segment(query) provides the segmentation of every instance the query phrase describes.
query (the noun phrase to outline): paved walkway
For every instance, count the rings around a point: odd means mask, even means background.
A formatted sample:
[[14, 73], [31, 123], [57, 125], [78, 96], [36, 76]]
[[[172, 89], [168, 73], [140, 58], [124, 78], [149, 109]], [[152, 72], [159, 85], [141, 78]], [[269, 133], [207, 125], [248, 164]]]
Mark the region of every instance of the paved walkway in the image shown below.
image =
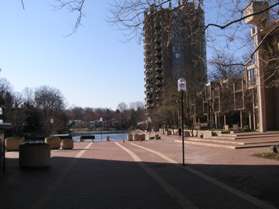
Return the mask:
[[75, 143], [75, 150], [67, 151], [60, 150], [52, 152], [52, 165], [50, 169], [42, 170], [19, 170], [18, 165], [18, 154], [13, 152], [7, 154], [7, 172], [5, 176], [0, 176], [0, 208], [7, 209], [97, 209], [159, 209], [169, 208], [174, 209], [179, 208], [196, 209], [257, 208], [276, 208], [271, 205], [279, 206], [276, 196], [279, 183], [278, 178], [279, 172], [278, 161], [268, 160], [253, 157], [252, 153], [263, 151], [263, 149], [251, 150], [227, 150], [190, 145], [186, 147], [187, 167], [183, 168], [177, 164], [181, 161], [181, 153], [180, 144], [174, 142], [174, 138], [168, 138], [161, 141], [115, 143], [111, 142], [103, 143]]

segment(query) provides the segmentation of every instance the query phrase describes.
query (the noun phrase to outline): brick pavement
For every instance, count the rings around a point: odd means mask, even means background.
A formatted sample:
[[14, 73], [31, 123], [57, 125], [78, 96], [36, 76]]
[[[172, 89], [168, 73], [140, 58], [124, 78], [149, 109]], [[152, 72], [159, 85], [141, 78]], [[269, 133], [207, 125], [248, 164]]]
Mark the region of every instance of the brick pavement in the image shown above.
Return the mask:
[[[165, 192], [160, 185], [145, 172], [131, 157], [112, 142], [94, 143], [89, 150], [84, 150], [88, 143], [75, 143], [75, 150], [69, 151], [60, 150], [52, 152], [52, 165], [50, 169], [42, 170], [22, 170], [18, 169], [17, 153], [8, 153], [8, 166], [6, 176], [0, 176], [0, 197], [1, 209], [28, 209], [32, 208], [73, 209], [125, 209], [129, 209], [181, 208], [177, 201]], [[278, 184], [278, 162], [276, 161], [262, 159], [251, 156], [255, 151], [263, 151], [261, 149], [245, 151], [241, 150], [227, 150], [190, 145], [186, 147], [187, 155], [187, 161], [193, 168], [197, 169], [234, 187], [251, 194], [262, 200], [269, 201], [279, 206], [278, 202], [273, 194]], [[151, 169], [176, 190], [200, 208], [224, 209], [229, 208], [255, 208], [255, 207], [193, 175], [186, 172], [141, 149], [136, 149], [127, 142], [121, 144], [135, 153], [143, 160], [147, 167]], [[137, 142], [137, 144], [162, 152], [172, 159], [179, 161], [181, 157], [180, 145], [171, 138], [160, 141]], [[84, 149], [80, 158], [75, 158]]]
[[[240, 150], [236, 150], [190, 145], [186, 145], [186, 163], [192, 167], [233, 187], [250, 194], [260, 199], [274, 203], [279, 209], [279, 200], [277, 196], [277, 189], [279, 185], [279, 178], [278, 180], [279, 172], [279, 161], [260, 158], [253, 156], [256, 153], [268, 151], [270, 148], [261, 148]], [[172, 136], [170, 137], [164, 137], [164, 143], [158, 143], [157, 141], [141, 142], [137, 142], [137, 144], [162, 152], [171, 158], [181, 163], [182, 156], [181, 155], [181, 144], [173, 142], [178, 138]]]

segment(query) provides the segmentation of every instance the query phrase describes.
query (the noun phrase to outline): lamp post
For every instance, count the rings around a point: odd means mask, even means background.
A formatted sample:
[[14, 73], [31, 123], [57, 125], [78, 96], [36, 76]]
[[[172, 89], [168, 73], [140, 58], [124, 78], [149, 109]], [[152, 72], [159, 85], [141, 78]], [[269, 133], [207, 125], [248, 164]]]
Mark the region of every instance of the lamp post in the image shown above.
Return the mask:
[[180, 78], [177, 83], [178, 87], [178, 92], [180, 92], [181, 96], [181, 128], [182, 144], [182, 165], [185, 166], [185, 148], [184, 131], [184, 94], [186, 91], [187, 90], [186, 81], [184, 78]]
[[[0, 154], [1, 156], [0, 155], [2, 170], [4, 174], [5, 171], [5, 166], [6, 168], [5, 163], [6, 165], [5, 158], [5, 143], [4, 134], [3, 136], [0, 140], [1, 140]], [[3, 124], [3, 109], [4, 108], [0, 107], [0, 114], [1, 120], [0, 118], [0, 123]], [[0, 70], [1, 72], [1, 68]]]
[[103, 118], [101, 116], [99, 120], [101, 124], [101, 142], [102, 140], [102, 136], [103, 122]]
[[52, 135], [53, 133], [53, 129], [54, 119], [52, 118], [50, 118], [51, 132]]

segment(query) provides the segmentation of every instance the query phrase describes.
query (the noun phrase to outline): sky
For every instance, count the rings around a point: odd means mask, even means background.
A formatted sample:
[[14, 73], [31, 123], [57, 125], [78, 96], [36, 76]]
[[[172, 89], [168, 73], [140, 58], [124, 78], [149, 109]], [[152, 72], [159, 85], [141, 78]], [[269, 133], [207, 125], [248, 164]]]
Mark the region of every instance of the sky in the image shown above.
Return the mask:
[[6, 78], [12, 85], [14, 91], [22, 91], [25, 87], [36, 88], [43, 85], [46, 85], [60, 89], [66, 99], [68, 106], [97, 107], [104, 107], [115, 108], [120, 102], [124, 102], [128, 103], [136, 101], [144, 101], [144, 85], [143, 52], [142, 45], [135, 41], [131, 41], [127, 43], [127, 36], [116, 27], [108, 23], [109, 11], [109, 0], [88, 1], [82, 26], [71, 37], [66, 37], [72, 30], [76, 15], [70, 13], [66, 10], [62, 11], [54, 7], [54, 0], [25, 0], [25, 4], [26, 9], [23, 11], [19, 0], [17, 1], [5, 1], [1, 3], [0, 14], [0, 26], [1, 30], [0, 35], [0, 67], [2, 70], [0, 77]]
[[66, 10], [57, 10], [54, 5], [55, 0], [25, 0], [25, 11], [22, 8], [19, 0], [1, 2], [0, 13], [0, 67], [2, 70], [0, 77], [6, 78], [11, 84], [14, 91], [21, 92], [25, 87], [34, 88], [45, 85], [57, 88], [61, 91], [65, 98], [68, 107], [74, 106], [89, 107], [106, 107], [115, 109], [119, 103], [123, 102], [128, 103], [138, 101], [144, 101], [144, 67], [143, 48], [142, 44], [135, 40], [127, 42], [127, 38], [124, 33], [107, 21], [110, 15], [110, 4], [112, 0], [88, 0], [86, 4], [85, 15], [81, 26], [75, 34], [66, 37], [72, 31], [75, 20], [75, 15]]

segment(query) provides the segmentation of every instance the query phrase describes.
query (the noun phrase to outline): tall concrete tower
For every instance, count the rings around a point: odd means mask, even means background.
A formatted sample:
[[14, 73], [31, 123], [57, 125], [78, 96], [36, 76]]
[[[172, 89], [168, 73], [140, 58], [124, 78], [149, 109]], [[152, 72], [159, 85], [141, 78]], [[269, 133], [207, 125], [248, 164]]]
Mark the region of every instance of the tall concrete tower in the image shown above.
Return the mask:
[[146, 106], [147, 112], [149, 113], [161, 106], [165, 98], [169, 98], [172, 91], [176, 91], [176, 82], [179, 77], [183, 77], [186, 79], [189, 92], [189, 97], [192, 98], [195, 93], [203, 88], [203, 86], [207, 81], [206, 54], [206, 49], [204, 25], [204, 13], [201, 5], [194, 2], [183, 1], [179, 1], [179, 4], [172, 8], [159, 8], [152, 5], [145, 14], [144, 28], [145, 74], [145, 84]]

